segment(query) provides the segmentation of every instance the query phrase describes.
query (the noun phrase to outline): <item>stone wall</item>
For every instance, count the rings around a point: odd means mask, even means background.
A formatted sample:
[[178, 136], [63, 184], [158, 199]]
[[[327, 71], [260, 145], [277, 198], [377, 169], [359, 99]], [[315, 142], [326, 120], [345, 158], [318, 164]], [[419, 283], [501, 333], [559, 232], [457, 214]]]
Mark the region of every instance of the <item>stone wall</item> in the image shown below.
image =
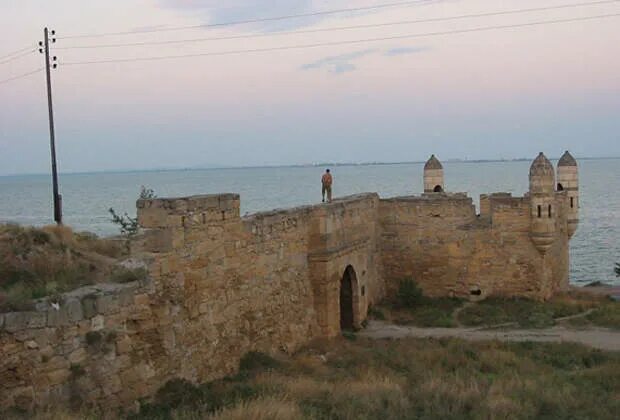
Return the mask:
[[144, 336], [145, 327], [153, 323], [153, 312], [149, 303], [148, 286], [135, 284], [105, 285], [85, 287], [65, 295], [57, 309], [48, 301], [39, 302], [35, 311], [0, 314], [0, 408], [15, 407], [28, 410], [37, 405], [72, 403], [78, 404], [84, 401], [99, 402], [107, 406], [130, 405], [133, 395], [151, 392], [155, 388], [142, 383], [142, 379], [151, 377], [153, 373], [151, 362], [157, 359], [153, 356], [162, 351]]
[[315, 337], [337, 335], [340, 331], [339, 293], [341, 280], [347, 267], [352, 267], [355, 274], [352, 311], [356, 326], [366, 317], [368, 304], [382, 299], [384, 290], [377, 263], [378, 195], [370, 194], [341, 199], [329, 204], [254, 214], [244, 218], [239, 218], [239, 196], [230, 194], [174, 199], [143, 200], [138, 202], [139, 221], [144, 230], [144, 246], [149, 264], [149, 282], [144, 285], [104, 285], [81, 289], [65, 296], [57, 311], [46, 301], [39, 304], [39, 311], [0, 315], [0, 349], [5, 357], [0, 360], [0, 408], [16, 406], [26, 409], [51, 404], [92, 403], [107, 407], [131, 408], [137, 400], [152, 395], [171, 378], [182, 378], [195, 382], [204, 382], [234, 373], [242, 356], [252, 350], [267, 352], [291, 352]]
[[537, 299], [546, 299], [559, 290], [568, 286], [568, 237], [566, 233], [566, 218], [562, 210], [565, 200], [558, 196], [556, 206], [559, 210], [556, 220], [559, 235], [550, 252], [542, 255], [532, 243], [530, 236], [530, 203], [527, 197], [514, 198], [508, 193], [481, 196], [481, 214], [477, 216], [471, 199], [462, 194], [443, 194], [380, 200], [380, 219], [383, 228], [380, 247], [384, 278], [389, 292], [394, 293], [400, 280], [413, 279], [421, 286], [425, 293], [431, 296], [450, 296], [477, 299], [492, 295], [512, 297], [519, 296]]
[[[477, 299], [492, 295], [517, 296], [545, 299], [568, 284], [567, 192], [553, 194], [556, 239], [546, 253], [540, 253], [531, 240], [531, 205], [529, 196], [515, 198], [506, 193], [481, 196], [481, 215], [477, 215], [471, 198], [463, 194], [436, 193], [382, 200], [375, 194], [356, 195], [320, 205], [261, 213], [240, 218], [238, 195], [228, 194], [138, 201], [138, 219], [144, 231], [144, 259], [148, 262], [149, 280], [145, 284], [99, 285], [68, 293], [56, 308], [46, 301], [40, 302], [36, 311], [0, 315], [0, 409], [15, 406], [27, 409], [52, 403], [88, 402], [106, 407], [131, 408], [137, 400], [150, 396], [171, 378], [184, 378], [193, 382], [204, 382], [234, 373], [242, 356], [249, 351], [292, 352], [315, 337], [330, 337], [340, 334], [343, 311], [350, 312], [353, 326], [361, 326], [370, 305], [395, 292], [401, 279], [415, 279], [429, 296], [455, 296]], [[351, 285], [351, 307], [340, 305], [345, 271]]]

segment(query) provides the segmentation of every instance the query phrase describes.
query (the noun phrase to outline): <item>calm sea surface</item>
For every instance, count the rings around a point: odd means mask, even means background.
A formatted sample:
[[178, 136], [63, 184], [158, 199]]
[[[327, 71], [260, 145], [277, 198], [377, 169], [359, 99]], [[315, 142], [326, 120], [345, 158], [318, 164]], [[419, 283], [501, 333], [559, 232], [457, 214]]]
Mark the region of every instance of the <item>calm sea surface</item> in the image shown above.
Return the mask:
[[[141, 184], [150, 187], [161, 197], [168, 197], [210, 193], [232, 192], [241, 194], [241, 214], [314, 203], [320, 200], [320, 179], [323, 169], [308, 167], [284, 167], [280, 168], [220, 169], [60, 175], [65, 221], [75, 229], [91, 231], [101, 235], [111, 235], [117, 233], [115, 226], [110, 223], [107, 208], [112, 207], [119, 211], [135, 215], [135, 203]], [[571, 281], [578, 284], [597, 280], [620, 284], [613, 271], [614, 263], [620, 261], [620, 160], [585, 160], [580, 162], [581, 224], [571, 243]], [[395, 164], [394, 165], [342, 166], [331, 168], [335, 178], [334, 195], [341, 196], [364, 192], [377, 192], [383, 197], [416, 194], [422, 191], [422, 164]], [[446, 186], [449, 191], [468, 192], [478, 207], [480, 193], [497, 192], [508, 192], [521, 196], [528, 188], [529, 162], [490, 162], [486, 163], [445, 163]], [[29, 225], [49, 224], [52, 218], [51, 189], [48, 175], [0, 177], [0, 221], [9, 221]]]

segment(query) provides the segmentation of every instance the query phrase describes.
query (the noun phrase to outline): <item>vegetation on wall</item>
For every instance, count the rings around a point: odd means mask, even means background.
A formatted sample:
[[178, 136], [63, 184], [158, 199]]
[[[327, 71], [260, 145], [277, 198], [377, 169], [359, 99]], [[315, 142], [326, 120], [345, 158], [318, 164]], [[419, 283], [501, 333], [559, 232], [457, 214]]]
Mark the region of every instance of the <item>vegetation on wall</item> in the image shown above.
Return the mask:
[[[121, 215], [116, 212], [113, 208], [109, 208], [108, 211], [112, 217], [111, 222], [119, 227], [120, 233], [127, 236], [135, 236], [139, 231], [139, 226], [137, 217], [133, 217], [129, 216], [126, 212]], [[153, 190], [145, 187], [146, 186], [141, 186], [141, 190], [139, 195], [139, 199], [150, 199], [157, 198]]]

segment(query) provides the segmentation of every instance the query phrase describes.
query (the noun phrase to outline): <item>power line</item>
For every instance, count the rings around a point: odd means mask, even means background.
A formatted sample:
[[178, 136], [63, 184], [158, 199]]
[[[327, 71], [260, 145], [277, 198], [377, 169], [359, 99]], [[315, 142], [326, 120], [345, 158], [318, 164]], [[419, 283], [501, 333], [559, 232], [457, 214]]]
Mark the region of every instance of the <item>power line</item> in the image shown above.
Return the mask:
[[294, 14], [274, 17], [232, 21], [217, 23], [154, 29], [125, 31], [94, 34], [75, 35], [60, 37], [57, 39], [93, 38], [111, 36], [117, 36], [148, 33], [177, 31], [193, 29], [199, 29], [239, 25], [255, 23], [268, 22], [308, 17], [313, 17], [332, 14], [337, 14], [351, 12], [375, 10], [387, 8], [393, 8], [403, 6], [409, 6], [427, 4], [433, 0], [417, 0], [415, 1], [406, 1], [380, 4], [371, 6], [338, 9], [314, 12], [310, 13]]
[[620, 0], [603, 0], [588, 2], [576, 3], [554, 6], [521, 9], [473, 14], [469, 14], [446, 17], [442, 17], [422, 19], [359, 25], [303, 30], [258, 34], [236, 35], [231, 36], [199, 38], [179, 40], [153, 41], [148, 41], [128, 43], [102, 44], [61, 47], [55, 49], [61, 50], [82, 49], [105, 48], [127, 47], [153, 45], [162, 45], [192, 43], [197, 42], [242, 39], [301, 34], [316, 33], [335, 31], [361, 29], [411, 24], [437, 22], [473, 18], [488, 17], [515, 14], [545, 11], [614, 3], [620, 2]]
[[573, 18], [528, 22], [519, 24], [501, 25], [464, 29], [393, 36], [342, 41], [296, 45], [266, 48], [225, 51], [221, 52], [210, 52], [191, 54], [119, 59], [114, 59], [74, 62], [63, 63], [64, 66], [98, 64], [131, 62], [150, 61], [196, 57], [233, 55], [239, 54], [278, 51], [344, 45], [357, 44], [369, 42], [374, 42], [425, 37], [439, 36], [495, 30], [518, 28], [544, 25], [549, 24], [569, 23], [615, 17], [620, 16], [620, 13], [616, 13]]
[[3, 84], [16, 80], [35, 74], [42, 71], [43, 69], [44, 68], [39, 68], [39, 69], [16, 76], [12, 77], [8, 79], [0, 80], [0, 84]]
[[13, 56], [13, 55], [21, 53], [25, 51], [30, 50], [32, 49], [32, 45], [28, 47], [22, 48], [18, 50], [12, 52], [2, 56], [0, 56], [0, 60]]
[[31, 50], [24, 52], [20, 53], [22, 54], [14, 55], [14, 56], [3, 61], [0, 61], [0, 65], [6, 64], [13, 61], [31, 54], [36, 52], [36, 49], [31, 49]]

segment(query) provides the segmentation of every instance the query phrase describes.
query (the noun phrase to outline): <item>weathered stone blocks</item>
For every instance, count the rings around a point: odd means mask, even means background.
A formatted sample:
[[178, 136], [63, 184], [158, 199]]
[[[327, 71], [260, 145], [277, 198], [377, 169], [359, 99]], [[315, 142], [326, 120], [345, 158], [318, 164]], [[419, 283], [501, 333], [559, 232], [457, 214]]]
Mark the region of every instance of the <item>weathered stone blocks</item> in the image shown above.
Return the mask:
[[[544, 299], [567, 283], [568, 252], [567, 193], [553, 194], [555, 236], [544, 258], [530, 240], [531, 197], [512, 197], [508, 194], [494, 194], [481, 197], [481, 214], [478, 218], [472, 199], [463, 194], [431, 193], [420, 196], [382, 200], [375, 194], [361, 194], [321, 205], [261, 213], [239, 218], [239, 195], [227, 194], [137, 201], [139, 220], [145, 230], [144, 244], [149, 256], [149, 282], [132, 285], [96, 285], [67, 294], [56, 310], [47, 302], [38, 303], [36, 311], [0, 315], [0, 407], [42, 405], [68, 402], [73, 389], [84, 401], [107, 407], [130, 404], [153, 393], [168, 380], [179, 376], [201, 383], [233, 372], [247, 351], [291, 352], [314, 337], [339, 335], [341, 327], [340, 292], [346, 272], [351, 284], [351, 315], [355, 326], [361, 325], [369, 306], [396, 290], [399, 281], [408, 277], [417, 281], [428, 295], [478, 298], [492, 295], [525, 296]], [[440, 182], [428, 173], [429, 185]]]

